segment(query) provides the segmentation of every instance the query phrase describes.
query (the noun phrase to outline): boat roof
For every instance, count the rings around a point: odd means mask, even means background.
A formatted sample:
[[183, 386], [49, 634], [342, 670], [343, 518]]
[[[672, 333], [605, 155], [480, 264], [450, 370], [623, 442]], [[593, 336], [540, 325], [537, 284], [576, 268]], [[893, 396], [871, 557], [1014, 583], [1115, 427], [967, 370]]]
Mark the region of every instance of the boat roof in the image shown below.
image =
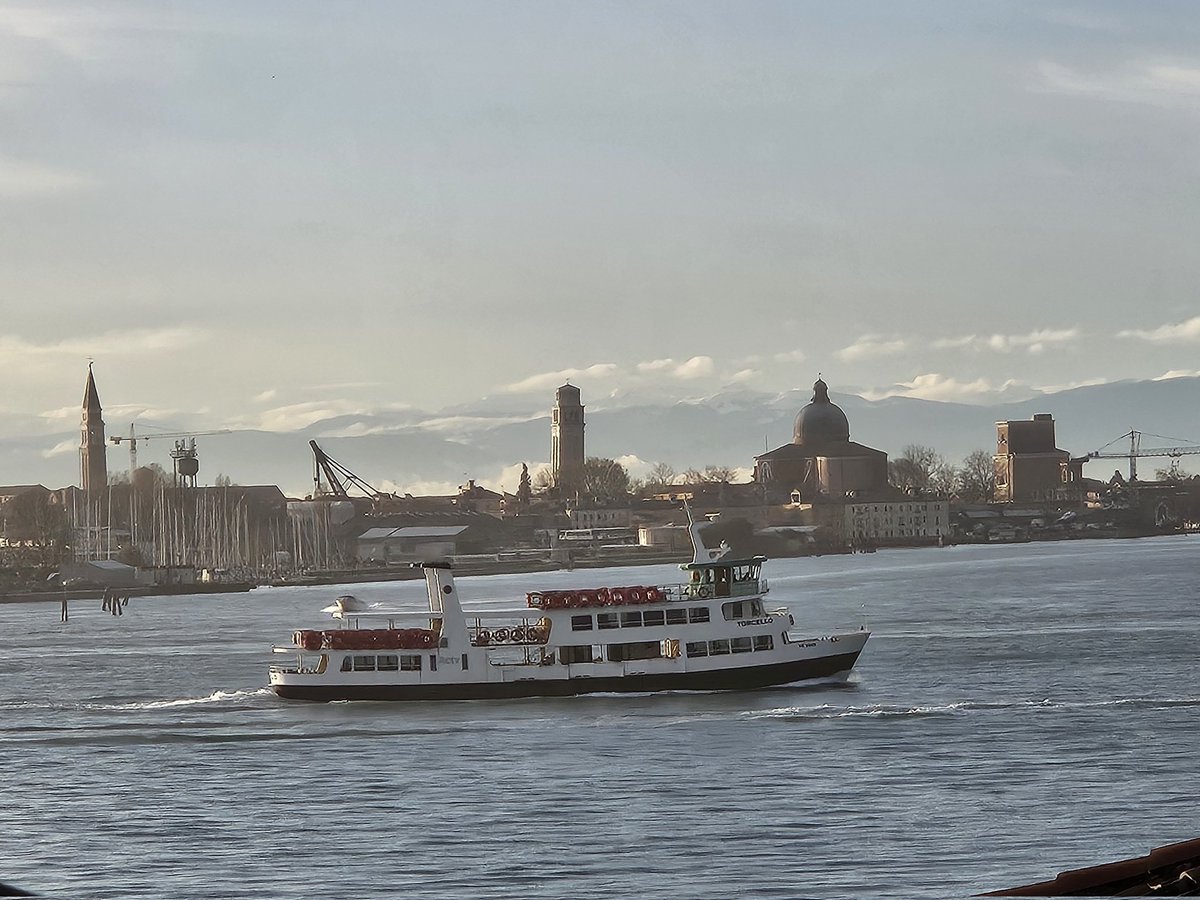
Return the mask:
[[730, 559], [720, 558], [712, 561], [694, 562], [679, 564], [682, 570], [693, 570], [719, 568], [727, 568], [742, 565], [762, 565], [768, 558], [764, 556], [755, 556], [750, 558]]

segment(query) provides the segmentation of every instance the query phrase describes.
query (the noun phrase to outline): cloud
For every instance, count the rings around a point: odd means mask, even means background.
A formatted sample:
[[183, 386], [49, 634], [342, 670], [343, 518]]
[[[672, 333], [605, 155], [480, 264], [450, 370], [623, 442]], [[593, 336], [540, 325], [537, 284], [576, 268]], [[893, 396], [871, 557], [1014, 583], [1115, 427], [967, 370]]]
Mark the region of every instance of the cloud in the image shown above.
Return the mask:
[[[51, 458], [71, 454], [79, 453], [80, 449], [80, 439], [67, 439], [60, 442], [48, 449], [41, 452], [42, 458]], [[76, 409], [76, 414], [80, 411]]]
[[805, 352], [799, 349], [795, 349], [790, 351], [782, 352], [775, 354], [772, 358], [777, 362], [787, 363], [794, 362], [802, 362], [807, 358]]
[[1138, 339], [1152, 343], [1200, 343], [1200, 315], [1177, 324], [1167, 324], [1151, 330], [1125, 330], [1118, 332], [1117, 337]]
[[1144, 62], [1125, 66], [1119, 70], [1087, 73], [1050, 61], [1042, 61], [1036, 64], [1033, 91], [1168, 108], [1200, 108], [1200, 66], [1173, 62]]
[[[407, 493], [416, 496], [456, 496], [462, 481], [442, 481], [426, 480], [394, 481], [385, 479], [379, 483], [379, 489], [402, 495]], [[516, 492], [520, 482], [522, 463], [515, 463], [481, 476], [465, 476], [468, 478], [473, 477], [477, 485], [494, 491], [512, 494]], [[532, 480], [540, 469], [549, 466], [548, 461], [528, 462], [528, 470]]]
[[695, 356], [675, 368], [671, 373], [674, 377], [687, 380], [708, 376], [714, 374], [715, 366], [713, 359], [708, 356]]
[[1171, 370], [1151, 379], [1155, 381], [1162, 381], [1183, 378], [1200, 377], [1200, 370]]
[[761, 374], [758, 370], [751, 368], [747, 368], [738, 371], [729, 376], [726, 380], [730, 383], [744, 383], [753, 380]]
[[895, 396], [947, 402], [969, 402], [992, 398], [1022, 384], [1014, 380], [1008, 380], [998, 385], [981, 378], [967, 383], [936, 373], [917, 375], [912, 381], [898, 383], [886, 389], [865, 391], [862, 395], [865, 399], [876, 400]]
[[1007, 353], [1023, 350], [1031, 354], [1040, 354], [1052, 346], [1063, 346], [1076, 342], [1082, 336], [1079, 328], [1068, 329], [1039, 329], [1026, 334], [1014, 335], [993, 334], [989, 335], [964, 335], [934, 340], [931, 346], [936, 349], [967, 349], [975, 352], [988, 351]]
[[235, 418], [230, 423], [233, 427], [253, 429], [274, 432], [289, 432], [303, 429], [323, 420], [345, 415], [368, 414], [359, 404], [347, 400], [333, 399], [335, 400], [312, 401], [282, 406], [266, 410], [252, 415]]
[[854, 361], [870, 359], [874, 357], [894, 355], [905, 351], [909, 345], [905, 339], [898, 337], [885, 337], [877, 335], [864, 335], [853, 344], [836, 351], [836, 356], [845, 361]]
[[272, 388], [263, 391], [252, 398], [255, 403], [264, 403], [272, 401], [277, 397], [278, 393], [277, 389]]
[[82, 173], [53, 167], [39, 163], [0, 157], [0, 197], [45, 197], [89, 189], [98, 184], [93, 178]]
[[636, 367], [637, 372], [648, 373], [662, 371], [670, 368], [676, 365], [675, 360], [670, 358], [663, 358], [650, 361], [638, 363]]
[[36, 343], [17, 336], [0, 337], [0, 353], [10, 358], [44, 359], [58, 356], [77, 357], [117, 357], [142, 356], [147, 353], [174, 352], [202, 342], [210, 336], [206, 330], [192, 327], [170, 327], [172, 328], [115, 330], [85, 337], [74, 337], [43, 343]]
[[537, 374], [500, 388], [498, 392], [513, 394], [547, 391], [569, 381], [581, 381], [589, 379], [609, 379], [618, 372], [618, 366], [613, 363], [600, 363], [584, 368], [570, 368]]

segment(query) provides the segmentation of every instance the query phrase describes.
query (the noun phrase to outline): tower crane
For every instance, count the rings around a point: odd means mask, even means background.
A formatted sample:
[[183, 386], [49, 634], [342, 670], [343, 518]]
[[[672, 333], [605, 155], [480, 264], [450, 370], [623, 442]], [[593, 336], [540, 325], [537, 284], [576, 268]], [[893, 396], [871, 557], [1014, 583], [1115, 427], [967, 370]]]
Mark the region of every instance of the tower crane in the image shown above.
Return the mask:
[[[1127, 458], [1129, 462], [1129, 481], [1135, 481], [1137, 477], [1137, 459], [1147, 457], [1170, 457], [1172, 461], [1171, 466], [1173, 470], [1177, 469], [1179, 456], [1200, 454], [1200, 445], [1182, 443], [1178, 446], [1142, 449], [1141, 444], [1143, 432], [1132, 430], [1105, 445], [1098, 450], [1087, 454], [1086, 459], [1118, 459]], [[1103, 452], [1118, 441], [1129, 440], [1129, 450], [1125, 452]], [[1149, 436], [1168, 441], [1177, 439], [1156, 435]]]
[[155, 439], [192, 438], [196, 436], [223, 434], [230, 433], [231, 429], [222, 429], [216, 430], [166, 433], [156, 432], [148, 434], [144, 433], [135, 433], [135, 425], [131, 422], [128, 435], [115, 435], [110, 437], [110, 441], [116, 445], [127, 442], [129, 447], [129, 478], [132, 485], [137, 465], [137, 442]]

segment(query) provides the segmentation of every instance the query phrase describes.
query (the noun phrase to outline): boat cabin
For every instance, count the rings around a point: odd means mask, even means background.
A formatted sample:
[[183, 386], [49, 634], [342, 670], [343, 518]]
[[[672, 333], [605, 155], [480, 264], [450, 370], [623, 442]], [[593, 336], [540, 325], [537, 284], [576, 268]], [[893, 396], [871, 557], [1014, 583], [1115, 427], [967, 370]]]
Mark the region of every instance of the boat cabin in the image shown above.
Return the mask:
[[767, 587], [761, 576], [761, 568], [767, 557], [757, 556], [749, 559], [733, 560], [722, 559], [709, 562], [695, 562], [681, 565], [681, 569], [689, 573], [689, 583], [683, 587], [688, 596], [704, 599], [711, 597], [734, 597], [766, 593]]

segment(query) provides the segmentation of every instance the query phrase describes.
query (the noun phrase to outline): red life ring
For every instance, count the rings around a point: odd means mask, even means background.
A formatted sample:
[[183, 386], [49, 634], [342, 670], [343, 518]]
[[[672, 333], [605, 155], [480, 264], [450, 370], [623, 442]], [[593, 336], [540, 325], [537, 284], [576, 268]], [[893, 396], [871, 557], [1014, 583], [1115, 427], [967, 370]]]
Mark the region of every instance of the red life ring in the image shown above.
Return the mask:
[[611, 601], [611, 591], [606, 587], [602, 587], [596, 591], [597, 601], [602, 605], [610, 605]]
[[575, 593], [571, 592], [565, 592], [563, 596], [564, 608], [577, 608], [579, 605], [579, 599]]
[[652, 586], [647, 589], [646, 593], [647, 601], [652, 603], [662, 601], [663, 595], [659, 588], [655, 586]]
[[580, 592], [578, 595], [581, 607], [588, 607], [594, 605], [596, 601], [595, 595], [590, 592]]
[[627, 602], [626, 588], [615, 588], [610, 590], [610, 596], [612, 601], [611, 605], [621, 605]]
[[635, 587], [630, 589], [629, 593], [630, 601], [633, 603], [638, 604], [644, 602], [645, 596], [642, 587]]
[[527, 606], [534, 608], [541, 608], [545, 602], [545, 596], [539, 592], [529, 592], [527, 595]]
[[435, 643], [435, 637], [433, 633], [429, 631], [424, 631], [421, 633], [420, 640], [421, 646], [427, 648], [431, 646]]

